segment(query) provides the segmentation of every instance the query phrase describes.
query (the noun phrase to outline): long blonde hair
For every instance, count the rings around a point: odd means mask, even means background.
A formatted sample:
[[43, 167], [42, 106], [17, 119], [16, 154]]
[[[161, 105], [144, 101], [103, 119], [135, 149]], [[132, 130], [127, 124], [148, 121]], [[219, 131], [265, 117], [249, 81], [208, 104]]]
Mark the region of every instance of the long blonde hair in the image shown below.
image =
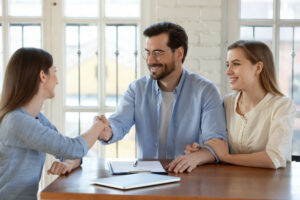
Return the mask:
[[247, 58], [252, 64], [256, 64], [258, 62], [262, 62], [263, 64], [263, 68], [261, 73], [260, 74], [260, 80], [263, 87], [266, 91], [272, 94], [276, 95], [283, 96], [283, 95], [279, 88], [276, 77], [276, 72], [272, 53], [268, 46], [264, 43], [259, 41], [243, 40], [239, 40], [229, 45], [227, 49], [229, 50], [238, 48], [242, 50], [245, 54]]

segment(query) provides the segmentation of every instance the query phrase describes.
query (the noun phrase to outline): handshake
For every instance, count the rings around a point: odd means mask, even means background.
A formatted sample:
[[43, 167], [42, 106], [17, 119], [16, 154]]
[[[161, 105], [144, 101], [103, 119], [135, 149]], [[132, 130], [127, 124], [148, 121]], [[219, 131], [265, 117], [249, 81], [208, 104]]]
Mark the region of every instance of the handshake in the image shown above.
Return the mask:
[[99, 140], [102, 140], [106, 142], [110, 140], [112, 136], [112, 130], [110, 126], [110, 122], [108, 121], [104, 115], [100, 115], [102, 116], [96, 116], [94, 117], [94, 121], [93, 128], [95, 128], [97, 129], [98, 137]]

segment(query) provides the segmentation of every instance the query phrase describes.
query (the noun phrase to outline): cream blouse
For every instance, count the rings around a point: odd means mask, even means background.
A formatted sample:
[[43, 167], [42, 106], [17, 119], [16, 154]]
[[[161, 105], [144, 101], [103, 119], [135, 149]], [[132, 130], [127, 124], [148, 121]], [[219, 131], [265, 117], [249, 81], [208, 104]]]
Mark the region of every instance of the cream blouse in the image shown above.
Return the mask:
[[291, 161], [291, 153], [294, 119], [296, 111], [294, 103], [290, 98], [283, 96], [276, 96], [269, 93], [251, 110], [243, 116], [242, 116], [236, 112], [237, 102], [241, 93], [238, 92], [225, 97], [224, 101], [226, 114], [229, 144], [231, 154], [240, 154], [257, 152], [266, 151], [276, 168], [282, 167], [286, 167], [286, 161]]

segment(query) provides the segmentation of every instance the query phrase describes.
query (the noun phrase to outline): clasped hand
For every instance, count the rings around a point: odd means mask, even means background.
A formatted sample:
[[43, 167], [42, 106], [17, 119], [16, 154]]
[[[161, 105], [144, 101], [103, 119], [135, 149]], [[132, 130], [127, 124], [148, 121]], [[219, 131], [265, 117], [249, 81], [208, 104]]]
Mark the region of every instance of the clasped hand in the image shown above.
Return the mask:
[[94, 119], [94, 125], [98, 125], [103, 127], [102, 128], [100, 132], [99, 133], [98, 139], [100, 140], [107, 141], [111, 139], [112, 135], [112, 131], [110, 126], [110, 122], [108, 121], [104, 115], [100, 115], [102, 116], [96, 116]]

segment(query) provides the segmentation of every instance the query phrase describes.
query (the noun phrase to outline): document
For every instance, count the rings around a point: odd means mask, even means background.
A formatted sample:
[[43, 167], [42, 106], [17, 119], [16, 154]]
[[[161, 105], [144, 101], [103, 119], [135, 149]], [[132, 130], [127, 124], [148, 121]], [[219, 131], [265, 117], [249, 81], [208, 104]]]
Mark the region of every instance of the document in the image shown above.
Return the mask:
[[167, 174], [167, 172], [163, 167], [159, 161], [111, 161], [110, 163], [109, 161], [109, 166], [112, 172], [112, 174], [117, 175], [128, 174], [132, 173], [149, 172], [159, 174]]
[[137, 174], [123, 175], [107, 177], [105, 178], [101, 178], [91, 181], [92, 184], [111, 187], [124, 190], [143, 187], [162, 184], [176, 182], [180, 181], [180, 177], [169, 176], [165, 175], [156, 174], [148, 173], [139, 173]]

